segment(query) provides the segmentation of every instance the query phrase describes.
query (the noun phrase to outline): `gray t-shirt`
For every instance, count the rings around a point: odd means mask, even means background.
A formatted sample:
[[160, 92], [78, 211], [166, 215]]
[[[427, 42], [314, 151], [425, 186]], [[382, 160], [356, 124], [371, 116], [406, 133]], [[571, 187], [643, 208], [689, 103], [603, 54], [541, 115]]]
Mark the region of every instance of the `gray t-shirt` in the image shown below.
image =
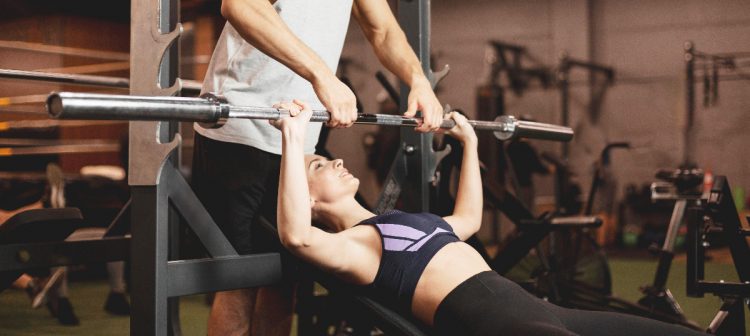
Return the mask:
[[[211, 92], [225, 97], [230, 104], [241, 106], [271, 106], [276, 103], [298, 99], [308, 102], [314, 110], [324, 108], [315, 94], [311, 84], [282, 64], [266, 55], [243, 39], [231, 24], [227, 23], [218, 41], [210, 62], [203, 84], [202, 93]], [[278, 0], [273, 6], [292, 32], [317, 54], [334, 73], [339, 61], [351, 14], [352, 0]], [[197, 132], [211, 139], [248, 145], [270, 153], [281, 154], [281, 133], [264, 120], [230, 119], [223, 127], [215, 129], [206, 129], [195, 123], [194, 127]], [[313, 153], [320, 131], [322, 123], [310, 123], [306, 134], [305, 153]]]

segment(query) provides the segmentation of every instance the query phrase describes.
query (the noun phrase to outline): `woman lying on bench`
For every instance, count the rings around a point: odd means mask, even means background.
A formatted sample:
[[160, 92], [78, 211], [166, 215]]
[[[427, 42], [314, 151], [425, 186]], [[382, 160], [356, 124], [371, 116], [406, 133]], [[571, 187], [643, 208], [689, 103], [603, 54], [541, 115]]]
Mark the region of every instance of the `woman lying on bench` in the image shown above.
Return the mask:
[[[272, 122], [282, 133], [283, 151], [281, 165], [278, 204], [278, 232], [283, 245], [297, 256], [350, 283], [369, 287], [392, 298], [439, 334], [452, 335], [624, 335], [703, 335], [683, 327], [628, 315], [561, 308], [533, 296], [514, 283], [493, 272], [477, 251], [463, 242], [480, 228], [483, 200], [475, 132], [464, 117], [454, 112], [449, 115], [458, 125], [446, 133], [462, 142], [464, 150], [454, 214], [443, 218], [427, 213], [413, 214], [396, 211], [376, 215], [363, 208], [354, 198], [360, 181], [349, 173], [340, 159], [331, 161], [319, 156], [303, 154], [303, 144], [311, 110], [305, 102], [296, 101], [277, 105], [291, 111], [291, 117]], [[325, 226], [325, 231], [311, 225], [312, 220]]]

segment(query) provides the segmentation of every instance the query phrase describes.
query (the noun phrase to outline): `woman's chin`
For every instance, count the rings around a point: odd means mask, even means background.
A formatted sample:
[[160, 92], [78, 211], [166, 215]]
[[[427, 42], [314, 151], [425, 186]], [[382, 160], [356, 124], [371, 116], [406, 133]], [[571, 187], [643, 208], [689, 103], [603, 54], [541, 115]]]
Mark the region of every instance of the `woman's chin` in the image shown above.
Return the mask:
[[355, 189], [355, 194], [360, 184], [360, 180], [358, 178], [354, 177], [352, 177], [352, 178], [345, 182], [350, 183], [353, 185]]

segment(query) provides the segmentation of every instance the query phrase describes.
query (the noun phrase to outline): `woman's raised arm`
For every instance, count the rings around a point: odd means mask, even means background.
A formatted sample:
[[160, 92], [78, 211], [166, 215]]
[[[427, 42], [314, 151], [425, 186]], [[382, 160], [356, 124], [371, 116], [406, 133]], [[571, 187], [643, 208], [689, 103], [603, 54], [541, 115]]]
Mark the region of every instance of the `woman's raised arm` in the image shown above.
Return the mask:
[[313, 110], [306, 103], [296, 100], [292, 103], [274, 106], [290, 110], [290, 117], [270, 122], [282, 131], [282, 155], [280, 169], [279, 186], [277, 210], [277, 223], [279, 235], [282, 245], [294, 254], [325, 270], [337, 273], [346, 271], [348, 258], [346, 258], [348, 242], [340, 235], [328, 233], [312, 226], [311, 201], [308, 185], [304, 154], [305, 131]]
[[462, 163], [460, 171], [458, 188], [454, 210], [453, 214], [444, 218], [453, 228], [457, 236], [462, 240], [468, 239], [472, 235], [478, 231], [481, 225], [483, 206], [483, 193], [477, 149], [478, 145], [477, 137], [472, 127], [464, 116], [457, 112], [451, 112], [448, 117], [454, 119], [457, 125], [446, 133], [462, 142], [463, 148], [463, 152]]

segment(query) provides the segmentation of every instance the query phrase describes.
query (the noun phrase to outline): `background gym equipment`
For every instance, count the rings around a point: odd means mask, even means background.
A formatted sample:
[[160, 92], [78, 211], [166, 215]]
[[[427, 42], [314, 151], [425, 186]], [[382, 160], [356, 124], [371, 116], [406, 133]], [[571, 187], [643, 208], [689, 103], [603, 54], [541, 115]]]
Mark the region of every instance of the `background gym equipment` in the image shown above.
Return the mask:
[[665, 287], [671, 265], [675, 252], [675, 245], [679, 229], [682, 225], [687, 207], [700, 206], [702, 195], [702, 189], [704, 178], [703, 172], [697, 169], [679, 169], [677, 170], [666, 170], [658, 172], [656, 177], [665, 182], [656, 182], [651, 185], [652, 201], [674, 201], [675, 205], [672, 213], [662, 247], [657, 252], [659, 259], [653, 282], [640, 288], [644, 295], [638, 302], [642, 305], [650, 309], [668, 314], [687, 322], [687, 318], [679, 304], [674, 298], [670, 290]]
[[750, 75], [742, 70], [750, 68], [750, 52], [710, 53], [700, 51], [696, 49], [695, 44], [691, 41], [685, 41], [683, 58], [685, 62], [685, 121], [685, 125], [683, 129], [683, 159], [682, 166], [686, 168], [697, 168], [694, 161], [695, 147], [694, 125], [696, 108], [695, 102], [696, 98], [696, 82], [701, 81], [703, 85], [703, 107], [715, 106], [719, 98], [719, 83], [724, 80], [735, 80], [750, 81]]
[[[590, 310], [611, 311], [636, 315], [684, 325], [694, 329], [698, 327], [682, 318], [613, 296], [610, 270], [606, 256], [588, 231], [602, 225], [601, 219], [586, 213], [580, 215], [558, 211], [547, 213], [536, 219], [519, 199], [494, 180], [494, 176], [483, 170], [484, 204], [503, 213], [514, 225], [514, 231], [499, 244], [499, 248], [492, 256], [488, 252], [484, 243], [474, 237], [466, 241], [483, 255], [492, 269], [518, 283], [533, 294], [562, 306]], [[434, 195], [432, 212], [446, 216], [452, 211], [453, 201], [449, 191], [450, 176], [458, 176], [453, 170], [460, 169], [461, 147], [457, 141], [445, 138], [452, 149], [450, 154], [440, 162], [440, 179]]]
[[[700, 206], [692, 206], [687, 209], [685, 215], [687, 219], [688, 232], [687, 251], [687, 291], [689, 296], [702, 297], [708, 292], [722, 298], [722, 307], [706, 330], [710, 333], [723, 336], [747, 334], [748, 330], [745, 324], [745, 306], [750, 307], [750, 243], [748, 239], [750, 231], [742, 226], [727, 178], [723, 176], [716, 176], [706, 202]], [[713, 236], [718, 236], [728, 244], [735, 270], [739, 278], [739, 282], [717, 281], [705, 281], [706, 248], [710, 245]]]

